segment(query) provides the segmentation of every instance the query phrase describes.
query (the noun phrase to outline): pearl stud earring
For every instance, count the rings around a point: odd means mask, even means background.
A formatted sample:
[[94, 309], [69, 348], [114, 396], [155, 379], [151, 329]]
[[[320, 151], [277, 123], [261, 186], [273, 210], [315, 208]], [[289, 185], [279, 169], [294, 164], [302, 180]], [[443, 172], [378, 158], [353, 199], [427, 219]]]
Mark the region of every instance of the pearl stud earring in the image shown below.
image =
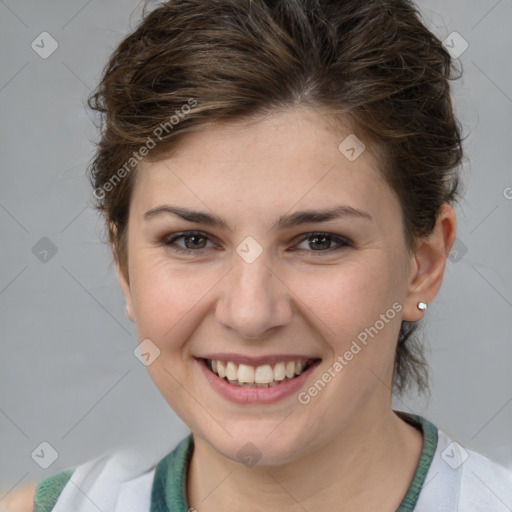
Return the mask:
[[428, 305], [426, 302], [421, 301], [417, 303], [417, 308], [422, 311], [425, 311], [427, 309]]

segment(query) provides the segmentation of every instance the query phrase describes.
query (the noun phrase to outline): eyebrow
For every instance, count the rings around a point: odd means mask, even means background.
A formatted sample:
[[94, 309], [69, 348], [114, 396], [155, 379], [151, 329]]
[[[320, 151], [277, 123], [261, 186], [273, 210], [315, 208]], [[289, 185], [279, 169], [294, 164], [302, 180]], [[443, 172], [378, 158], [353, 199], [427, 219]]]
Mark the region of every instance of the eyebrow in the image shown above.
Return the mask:
[[[358, 218], [373, 221], [372, 216], [366, 212], [356, 209], [352, 207], [344, 205], [329, 209], [299, 211], [292, 214], [282, 216], [273, 224], [272, 229], [280, 229], [298, 226], [303, 224], [324, 222], [337, 219], [346, 218]], [[144, 214], [144, 220], [149, 220], [157, 216], [164, 214], [173, 214], [189, 222], [220, 228], [231, 230], [228, 225], [227, 221], [217, 215], [169, 205], [162, 205], [151, 209]]]

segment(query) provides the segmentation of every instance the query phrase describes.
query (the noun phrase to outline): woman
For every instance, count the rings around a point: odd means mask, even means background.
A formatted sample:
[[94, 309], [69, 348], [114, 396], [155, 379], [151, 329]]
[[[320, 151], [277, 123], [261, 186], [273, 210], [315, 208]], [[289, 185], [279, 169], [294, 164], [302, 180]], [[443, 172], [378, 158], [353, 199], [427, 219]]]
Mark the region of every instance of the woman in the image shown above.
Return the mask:
[[512, 506], [512, 474], [490, 460], [458, 444], [423, 417], [391, 410], [392, 389], [402, 392], [414, 383], [425, 392], [428, 380], [420, 345], [413, 334], [441, 286], [446, 262], [457, 232], [453, 205], [461, 190], [457, 170], [462, 158], [461, 137], [450, 99], [451, 58], [438, 39], [424, 26], [410, 1], [260, 0], [172, 0], [151, 12], [114, 52], [89, 105], [103, 115], [102, 137], [90, 173], [99, 210], [104, 214], [128, 317], [136, 324], [141, 358], [162, 395], [192, 433], [154, 467], [141, 467], [123, 455], [101, 458], [39, 482], [35, 497], [35, 511], [217, 511], [221, 510], [468, 511], [510, 510]]

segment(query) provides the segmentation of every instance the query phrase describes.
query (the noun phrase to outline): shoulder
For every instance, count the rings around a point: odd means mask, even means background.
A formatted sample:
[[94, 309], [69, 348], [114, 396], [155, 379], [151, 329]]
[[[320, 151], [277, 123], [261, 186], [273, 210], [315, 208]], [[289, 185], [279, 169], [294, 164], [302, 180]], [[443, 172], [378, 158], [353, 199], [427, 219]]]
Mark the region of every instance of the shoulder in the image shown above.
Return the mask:
[[463, 462], [460, 467], [460, 498], [461, 506], [465, 506], [467, 510], [484, 511], [490, 510], [497, 511], [510, 511], [512, 508], [512, 469], [506, 468], [483, 455], [473, 450], [460, 447], [461, 454]]
[[47, 512], [53, 510], [54, 507], [63, 489], [70, 479], [74, 471], [73, 469], [64, 471], [52, 476], [39, 481], [35, 489], [34, 502], [34, 512]]
[[154, 473], [154, 464], [147, 468], [140, 453], [132, 451], [123, 451], [94, 459], [76, 467], [62, 472], [40, 481], [37, 485], [34, 498], [34, 512], [67, 512], [74, 510], [85, 512], [101, 510], [105, 512], [115, 512], [119, 510], [130, 512], [150, 510], [151, 490]]
[[[37, 485], [34, 500], [34, 512], [68, 512], [72, 511], [89, 512], [145, 512], [155, 509], [155, 504], [163, 503], [169, 499], [175, 502], [175, 496], [169, 496], [169, 488], [177, 488], [176, 495], [182, 490], [186, 465], [191, 444], [191, 437], [188, 437], [163, 458], [156, 457], [156, 460], [141, 450], [132, 449], [120, 451], [91, 460], [81, 465], [40, 481]], [[183, 500], [179, 495], [177, 502], [181, 504]]]
[[433, 510], [441, 512], [459, 510], [466, 512], [509, 512], [512, 508], [512, 470], [504, 467], [494, 461], [456, 441], [442, 430], [438, 430], [438, 440], [435, 452], [414, 512], [425, 512]]

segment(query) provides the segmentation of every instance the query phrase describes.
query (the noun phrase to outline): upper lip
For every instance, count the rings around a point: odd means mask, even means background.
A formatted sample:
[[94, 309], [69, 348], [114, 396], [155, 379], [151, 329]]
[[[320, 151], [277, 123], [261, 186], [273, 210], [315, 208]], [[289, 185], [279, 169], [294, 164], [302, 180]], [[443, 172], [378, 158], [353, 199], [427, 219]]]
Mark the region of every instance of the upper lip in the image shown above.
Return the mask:
[[231, 361], [237, 364], [243, 364], [257, 366], [281, 362], [296, 361], [304, 361], [320, 359], [321, 358], [302, 354], [272, 354], [260, 356], [250, 356], [232, 353], [213, 353], [200, 356], [200, 358], [212, 360]]

